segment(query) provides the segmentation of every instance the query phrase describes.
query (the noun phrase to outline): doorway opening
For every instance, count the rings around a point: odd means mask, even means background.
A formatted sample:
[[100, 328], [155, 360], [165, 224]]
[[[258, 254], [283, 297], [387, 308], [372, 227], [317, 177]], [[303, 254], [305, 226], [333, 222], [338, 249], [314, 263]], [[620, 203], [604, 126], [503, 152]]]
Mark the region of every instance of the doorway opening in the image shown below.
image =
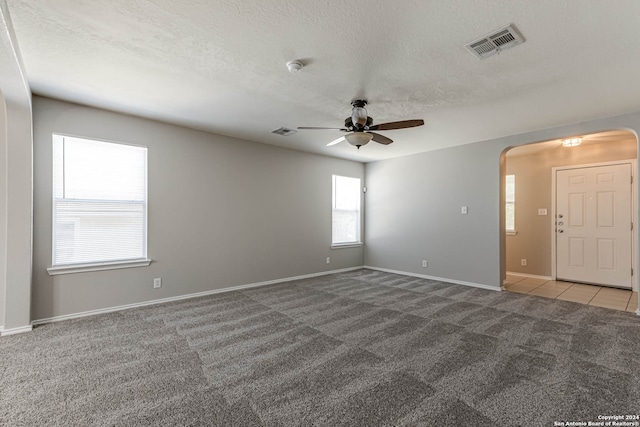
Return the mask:
[[563, 138], [515, 147], [505, 152], [503, 159], [503, 207], [505, 214], [505, 290], [568, 300], [619, 309], [624, 304], [629, 311], [637, 311], [637, 294], [630, 293], [638, 290], [638, 219], [637, 160], [638, 142], [635, 134], [624, 129], [579, 136], [567, 135], [568, 140], [563, 146]]

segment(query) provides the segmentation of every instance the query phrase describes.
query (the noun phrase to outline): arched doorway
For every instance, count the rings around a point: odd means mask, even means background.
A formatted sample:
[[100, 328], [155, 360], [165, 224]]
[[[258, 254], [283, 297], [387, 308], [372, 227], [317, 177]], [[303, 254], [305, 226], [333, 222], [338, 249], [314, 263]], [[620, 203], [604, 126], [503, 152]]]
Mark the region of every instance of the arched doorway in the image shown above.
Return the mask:
[[[567, 300], [635, 312], [637, 308], [637, 294], [631, 294], [631, 287], [637, 293], [638, 262], [637, 229], [633, 232], [627, 228], [629, 234], [628, 257], [629, 290], [611, 289], [616, 283], [599, 283], [598, 275], [583, 275], [576, 278], [557, 276], [557, 266], [562, 258], [557, 250], [558, 234], [565, 232], [566, 213], [556, 212], [556, 176], [560, 170], [579, 169], [581, 165], [588, 166], [616, 164], [627, 164], [633, 177], [637, 174], [637, 139], [634, 133], [623, 130], [616, 130], [580, 136], [580, 143], [572, 146], [558, 139], [510, 148], [504, 155], [505, 209], [507, 228], [505, 239], [505, 290]], [[630, 207], [629, 217], [637, 224], [637, 186], [629, 189]], [[599, 262], [604, 263], [608, 260], [586, 259], [585, 267]], [[573, 259], [580, 253], [575, 244]], [[619, 247], [615, 256], [621, 255]], [[562, 240], [567, 236], [560, 234]]]

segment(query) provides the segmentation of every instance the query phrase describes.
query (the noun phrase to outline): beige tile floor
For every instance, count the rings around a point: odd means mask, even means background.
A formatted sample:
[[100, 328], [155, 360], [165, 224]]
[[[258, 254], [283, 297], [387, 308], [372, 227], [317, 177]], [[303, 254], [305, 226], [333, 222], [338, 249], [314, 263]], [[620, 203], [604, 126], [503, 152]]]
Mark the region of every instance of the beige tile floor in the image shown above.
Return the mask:
[[623, 311], [636, 312], [638, 308], [638, 293], [627, 290], [559, 281], [550, 281], [542, 279], [520, 277], [520, 276], [507, 275], [504, 285], [505, 290], [515, 292], [544, 297], [569, 301]]

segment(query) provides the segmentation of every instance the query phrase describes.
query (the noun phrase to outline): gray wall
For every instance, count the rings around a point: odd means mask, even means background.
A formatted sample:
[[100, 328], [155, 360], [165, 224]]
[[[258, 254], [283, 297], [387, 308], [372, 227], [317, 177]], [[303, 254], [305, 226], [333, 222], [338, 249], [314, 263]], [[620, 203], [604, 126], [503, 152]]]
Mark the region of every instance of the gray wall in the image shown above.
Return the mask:
[[[34, 143], [35, 155], [33, 320], [247, 284], [363, 265], [363, 248], [347, 248], [331, 250], [331, 209], [332, 173], [364, 179], [364, 164], [304, 153], [212, 134], [39, 97], [34, 97]], [[154, 261], [149, 267], [49, 276], [46, 270], [51, 264], [51, 160], [52, 132], [148, 146], [148, 256]], [[153, 277], [163, 277], [162, 289], [152, 289]], [[326, 257], [331, 257], [331, 264], [325, 264]]]
[[2, 316], [0, 323], [3, 327], [0, 332], [2, 335], [23, 332], [31, 329], [30, 319], [32, 256], [32, 175], [33, 169], [31, 93], [26, 78], [6, 2], [0, 0], [0, 59], [0, 87], [4, 109], [2, 131], [0, 135], [0, 150], [4, 151], [0, 169], [3, 175], [0, 184], [4, 186], [4, 197], [0, 202], [4, 211], [4, 218], [0, 226], [5, 229], [2, 233], [5, 258], [1, 273], [4, 290]]
[[[497, 281], [497, 272], [486, 268], [497, 263], [499, 258], [498, 243], [498, 199], [493, 203], [487, 203], [487, 189], [493, 187], [499, 176], [499, 153], [486, 149], [483, 144], [474, 144], [367, 164], [366, 219], [366, 265], [483, 284], [491, 284]], [[461, 215], [461, 206], [468, 206], [468, 215]], [[422, 268], [422, 260], [428, 260], [428, 268]]]
[[7, 207], [6, 203], [7, 197], [6, 148], [6, 136], [7, 134], [5, 100], [0, 91], [0, 174], [0, 329], [4, 326], [5, 300], [6, 264], [6, 243]]
[[[504, 215], [501, 202], [503, 187], [504, 165], [503, 153], [508, 148], [525, 144], [614, 129], [640, 130], [640, 112], [580, 123], [404, 157], [366, 164], [367, 193], [365, 200], [367, 224], [366, 233], [365, 265], [380, 268], [471, 283], [498, 288], [504, 278], [505, 258]], [[460, 206], [468, 206], [468, 215], [461, 215]], [[421, 268], [422, 259], [429, 260], [428, 268]]]
[[[629, 140], [610, 143], [606, 142], [567, 148], [561, 146], [550, 150], [528, 155], [518, 155], [518, 148], [509, 151], [506, 162], [506, 174], [515, 174], [516, 188], [515, 218], [517, 234], [506, 236], [506, 270], [512, 272], [544, 276], [551, 276], [551, 249], [552, 241], [551, 234], [553, 219], [551, 210], [552, 190], [552, 168], [559, 166], [576, 165], [619, 160], [636, 159], [637, 143], [634, 134], [629, 134]], [[547, 208], [549, 215], [540, 217], [537, 213], [539, 208]], [[520, 259], [527, 259], [527, 266], [521, 266]]]

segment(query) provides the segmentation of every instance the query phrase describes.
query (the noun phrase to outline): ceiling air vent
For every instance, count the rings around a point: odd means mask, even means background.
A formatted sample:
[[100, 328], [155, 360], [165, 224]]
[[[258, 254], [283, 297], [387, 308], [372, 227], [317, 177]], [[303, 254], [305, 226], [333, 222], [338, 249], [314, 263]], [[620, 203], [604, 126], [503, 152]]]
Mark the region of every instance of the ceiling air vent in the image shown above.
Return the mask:
[[524, 38], [519, 34], [513, 25], [509, 25], [484, 36], [465, 45], [466, 48], [479, 59], [483, 59], [524, 42]]
[[276, 134], [283, 136], [288, 136], [297, 132], [297, 130], [290, 129], [288, 128], [281, 127], [277, 129], [270, 132]]

